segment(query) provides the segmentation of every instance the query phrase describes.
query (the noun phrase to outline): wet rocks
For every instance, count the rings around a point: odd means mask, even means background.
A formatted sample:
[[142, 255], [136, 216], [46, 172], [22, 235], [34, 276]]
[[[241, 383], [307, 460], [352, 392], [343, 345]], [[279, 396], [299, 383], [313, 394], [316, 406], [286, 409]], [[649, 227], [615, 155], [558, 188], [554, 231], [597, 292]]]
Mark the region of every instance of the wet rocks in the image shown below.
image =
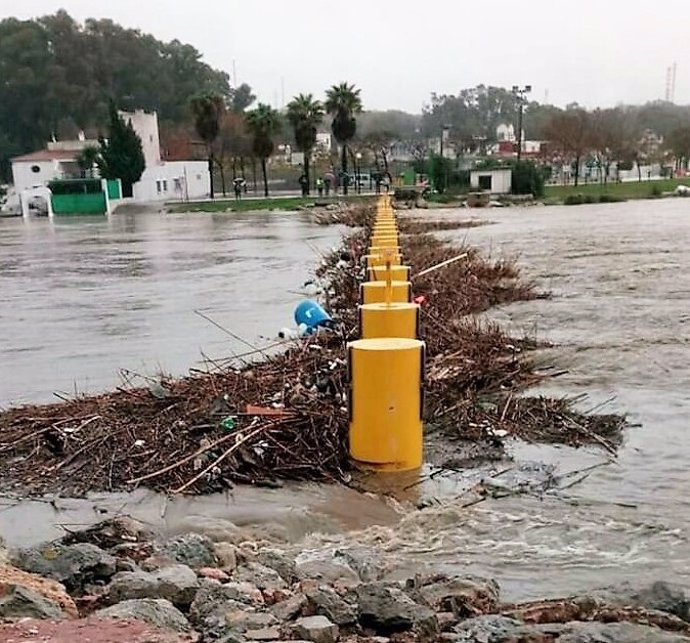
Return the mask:
[[81, 543], [88, 543], [107, 550], [123, 545], [132, 545], [138, 543], [147, 543], [152, 541], [153, 533], [140, 522], [125, 516], [106, 520], [82, 531], [73, 532], [62, 538], [61, 542], [66, 545]]
[[337, 592], [332, 588], [327, 586], [321, 586], [307, 591], [306, 596], [308, 600], [312, 605], [317, 615], [323, 615], [339, 626], [351, 625], [357, 622], [358, 616], [356, 605], [349, 603], [339, 596]]
[[613, 605], [640, 607], [669, 613], [685, 621], [690, 623], [690, 593], [682, 586], [662, 581], [658, 581], [647, 587], [635, 587], [630, 584], [625, 584], [619, 587], [607, 588], [595, 591], [593, 595]]
[[46, 598], [42, 595], [32, 590], [20, 585], [1, 583], [0, 588], [0, 619], [11, 619], [31, 617], [40, 619], [63, 618], [63, 613], [59, 604]]
[[108, 581], [117, 571], [117, 559], [94, 545], [87, 543], [79, 543], [72, 545], [64, 545], [57, 543], [53, 543], [40, 547], [21, 550], [14, 554], [12, 561], [20, 569], [52, 579], [64, 584], [70, 592], [83, 592], [86, 585], [96, 583]]
[[244, 565], [237, 568], [234, 575], [234, 579], [240, 582], [248, 583], [252, 584], [261, 590], [267, 589], [271, 590], [288, 588], [286, 582], [277, 571], [259, 563], [249, 562]]
[[318, 616], [304, 617], [296, 621], [294, 629], [298, 636], [305, 640], [315, 643], [335, 643], [339, 635], [339, 628], [327, 618], [323, 616], [317, 615]]
[[147, 598], [159, 598], [166, 599], [178, 607], [189, 607], [193, 600], [199, 587], [199, 583], [196, 574], [188, 567], [184, 565], [173, 565], [154, 572], [135, 571], [118, 573], [112, 580], [107, 589], [108, 600], [112, 603], [117, 603], [125, 600]]
[[64, 586], [57, 582], [16, 568], [9, 565], [0, 565], [0, 595], [4, 594], [8, 586], [12, 585], [25, 588], [43, 597], [52, 603], [57, 603], [64, 615], [70, 618], [77, 618], [78, 614], [76, 604], [67, 592]]
[[408, 583], [411, 589], [416, 590], [423, 601], [435, 611], [440, 612], [451, 612], [460, 617], [465, 618], [477, 615], [489, 613], [496, 610], [499, 596], [499, 587], [495, 581], [474, 577], [452, 577], [439, 576], [423, 579], [415, 579], [415, 582]]
[[356, 587], [356, 594], [359, 607], [359, 620], [363, 626], [370, 627], [380, 634], [386, 635], [411, 629], [425, 638], [431, 637], [439, 632], [439, 628], [435, 613], [428, 607], [417, 603], [400, 588], [390, 585], [379, 583], [370, 583]]
[[164, 599], [146, 599], [128, 600], [98, 611], [94, 615], [100, 618], [133, 619], [142, 621], [150, 625], [178, 632], [186, 632], [191, 631], [191, 626], [183, 614], [171, 603]]
[[283, 601], [274, 604], [270, 609], [271, 612], [279, 621], [284, 622], [292, 620], [299, 615], [302, 614], [309, 601], [304, 594], [299, 593], [290, 597]]
[[231, 572], [235, 570], [237, 566], [237, 548], [232, 543], [224, 542], [219, 543], [215, 543], [213, 548], [214, 554], [222, 570], [226, 572]]
[[204, 536], [192, 533], [179, 536], [171, 539], [163, 543], [158, 549], [158, 554], [194, 569], [198, 569], [211, 566], [217, 566], [217, 561], [214, 551], [214, 546], [211, 540]]
[[317, 553], [302, 554], [295, 560], [295, 573], [300, 580], [308, 579], [312, 579], [327, 583], [343, 580], [356, 582], [360, 581], [358, 574], [342, 559], [338, 560], [329, 552], [319, 552]]
[[289, 584], [296, 582], [298, 578], [294, 559], [282, 550], [270, 548], [264, 548], [258, 554], [257, 558], [259, 563], [266, 567], [276, 571], [285, 582]]

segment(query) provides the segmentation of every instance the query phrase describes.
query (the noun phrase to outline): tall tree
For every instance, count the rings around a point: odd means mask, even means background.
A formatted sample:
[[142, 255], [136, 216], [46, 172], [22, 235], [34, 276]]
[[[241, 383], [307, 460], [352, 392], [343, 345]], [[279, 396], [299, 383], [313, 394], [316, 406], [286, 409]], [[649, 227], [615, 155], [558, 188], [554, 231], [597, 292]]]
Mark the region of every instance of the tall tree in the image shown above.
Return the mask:
[[210, 182], [210, 197], [214, 199], [214, 156], [215, 152], [214, 145], [219, 133], [221, 120], [225, 110], [225, 106], [223, 97], [217, 94], [205, 94], [192, 98], [190, 104], [194, 119], [195, 128], [199, 136], [206, 146], [207, 154], [209, 178]]
[[100, 154], [97, 160], [101, 176], [107, 179], [120, 179], [122, 183], [123, 197], [131, 197], [133, 193], [132, 187], [141, 177], [146, 167], [141, 140], [134, 130], [131, 121], [126, 123], [117, 112], [114, 103], [110, 104], [110, 122], [107, 139], [101, 136], [99, 140], [100, 146]]
[[690, 161], [690, 127], [685, 126], [675, 129], [669, 134], [668, 141], [676, 159], [676, 170], [687, 169]]
[[252, 89], [248, 84], [244, 83], [231, 90], [230, 106], [230, 110], [236, 113], [242, 113], [253, 104], [257, 97], [253, 94]]
[[317, 128], [323, 122], [324, 110], [322, 105], [318, 100], [314, 100], [312, 94], [300, 94], [287, 105], [287, 118], [293, 129], [297, 148], [304, 153], [304, 168], [308, 195], [310, 191], [310, 158], [317, 139]]
[[268, 105], [259, 103], [257, 107], [246, 114], [246, 122], [253, 139], [252, 146], [255, 157], [260, 159], [264, 185], [264, 196], [269, 197], [267, 177], [267, 160], [273, 152], [274, 148], [274, 143], [273, 138], [281, 129], [280, 114]]
[[332, 125], [332, 131], [335, 138], [341, 145], [341, 164], [343, 176], [343, 189], [345, 195], [348, 191], [348, 179], [347, 144], [354, 138], [357, 129], [356, 114], [362, 113], [362, 102], [360, 96], [361, 90], [344, 82], [333, 86], [327, 91], [326, 110], [333, 118]]
[[553, 146], [554, 150], [559, 152], [566, 158], [572, 160], [574, 172], [574, 185], [578, 185], [582, 158], [589, 151], [593, 141], [593, 132], [591, 116], [584, 110], [576, 107], [554, 116], [546, 128], [546, 134]]

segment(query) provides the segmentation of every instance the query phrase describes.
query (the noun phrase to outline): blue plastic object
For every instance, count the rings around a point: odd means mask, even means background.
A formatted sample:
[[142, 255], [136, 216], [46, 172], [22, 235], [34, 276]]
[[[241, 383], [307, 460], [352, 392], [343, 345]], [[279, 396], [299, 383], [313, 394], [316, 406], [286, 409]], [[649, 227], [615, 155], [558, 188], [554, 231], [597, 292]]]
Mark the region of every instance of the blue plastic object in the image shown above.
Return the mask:
[[304, 324], [307, 328], [308, 333], [314, 332], [319, 326], [326, 325], [333, 321], [328, 314], [318, 303], [311, 300], [305, 300], [298, 305], [294, 312], [294, 318], [297, 325]]

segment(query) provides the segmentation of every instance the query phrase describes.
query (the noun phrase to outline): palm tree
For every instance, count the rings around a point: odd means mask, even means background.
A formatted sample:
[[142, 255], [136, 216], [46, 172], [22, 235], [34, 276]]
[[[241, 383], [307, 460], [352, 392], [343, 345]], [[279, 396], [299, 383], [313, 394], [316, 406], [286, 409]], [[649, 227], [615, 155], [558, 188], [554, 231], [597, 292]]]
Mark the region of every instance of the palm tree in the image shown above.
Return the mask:
[[360, 90], [344, 82], [330, 88], [326, 94], [327, 98], [325, 106], [328, 113], [333, 116], [332, 131], [336, 139], [342, 146], [341, 155], [344, 180], [344, 194], [347, 194], [347, 188], [348, 182], [347, 177], [347, 144], [356, 134], [356, 121], [355, 114], [362, 112], [362, 104], [360, 96]]
[[192, 98], [190, 104], [194, 119], [195, 128], [199, 136], [206, 145], [207, 151], [208, 167], [210, 183], [210, 196], [214, 199], [214, 181], [213, 177], [214, 163], [214, 149], [213, 145], [219, 134], [221, 119], [225, 111], [225, 105], [223, 97], [217, 94], [205, 94]]
[[304, 168], [307, 186], [306, 190], [309, 195], [310, 178], [309, 160], [316, 142], [317, 126], [323, 122], [324, 110], [319, 100], [314, 100], [312, 94], [301, 94], [287, 104], [287, 118], [293, 128], [297, 148], [304, 153]]
[[267, 160], [272, 154], [274, 147], [273, 136], [279, 132], [281, 128], [280, 117], [279, 113], [268, 105], [259, 102], [257, 107], [246, 114], [246, 118], [247, 126], [252, 136], [253, 140], [252, 144], [254, 155], [260, 159], [261, 163], [264, 185], [264, 193], [267, 198], [269, 194], [268, 189], [266, 164]]

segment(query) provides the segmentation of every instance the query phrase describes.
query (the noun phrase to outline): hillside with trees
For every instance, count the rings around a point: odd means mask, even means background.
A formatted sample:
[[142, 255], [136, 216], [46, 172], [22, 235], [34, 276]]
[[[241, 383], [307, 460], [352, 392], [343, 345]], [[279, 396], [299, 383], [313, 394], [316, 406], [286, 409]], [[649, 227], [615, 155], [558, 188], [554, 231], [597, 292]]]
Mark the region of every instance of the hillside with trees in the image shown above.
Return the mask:
[[189, 104], [192, 96], [210, 92], [222, 96], [230, 102], [247, 100], [241, 90], [235, 97], [226, 73], [212, 68], [203, 62], [199, 50], [175, 40], [166, 43], [138, 30], [127, 29], [107, 19], [89, 19], [83, 24], [78, 23], [62, 10], [53, 15], [26, 21], [9, 18], [0, 22], [0, 179], [8, 179], [9, 158], [43, 147], [50, 138], [73, 138], [79, 130], [91, 131], [93, 135], [104, 129], [109, 120], [109, 101], [114, 100], [119, 108], [157, 110], [162, 123], [184, 123], [190, 121]]

